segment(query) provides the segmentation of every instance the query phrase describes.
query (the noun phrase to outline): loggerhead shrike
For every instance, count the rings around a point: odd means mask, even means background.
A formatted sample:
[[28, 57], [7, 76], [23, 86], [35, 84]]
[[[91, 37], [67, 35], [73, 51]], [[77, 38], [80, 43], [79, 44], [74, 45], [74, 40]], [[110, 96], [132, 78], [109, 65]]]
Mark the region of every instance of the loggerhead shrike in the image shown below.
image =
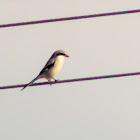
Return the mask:
[[29, 84], [25, 85], [21, 90], [22, 90], [29, 86], [35, 81], [41, 78], [45, 78], [49, 81], [47, 82], [51, 82], [51, 79], [55, 80], [56, 82], [57, 80], [53, 78], [60, 72], [60, 71], [62, 67], [65, 57], [70, 57], [62, 50], [57, 50], [59, 51], [55, 51], [50, 58], [44, 67], [36, 78], [32, 80]]

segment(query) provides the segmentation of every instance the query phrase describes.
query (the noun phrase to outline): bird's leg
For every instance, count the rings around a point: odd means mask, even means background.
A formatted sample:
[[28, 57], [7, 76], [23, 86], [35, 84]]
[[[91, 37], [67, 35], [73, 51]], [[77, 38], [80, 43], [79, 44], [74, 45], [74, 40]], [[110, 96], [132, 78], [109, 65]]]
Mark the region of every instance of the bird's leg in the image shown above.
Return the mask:
[[50, 85], [51, 87], [52, 85], [52, 83], [50, 79], [49, 78], [48, 82]]
[[[49, 78], [48, 82], [50, 85], [51, 87], [52, 83], [58, 83], [56, 82], [60, 81], [53, 78], [50, 79]], [[51, 81], [51, 79], [55, 80], [54, 81], [54, 82]]]
[[60, 81], [53, 78], [52, 79], [56, 82]]

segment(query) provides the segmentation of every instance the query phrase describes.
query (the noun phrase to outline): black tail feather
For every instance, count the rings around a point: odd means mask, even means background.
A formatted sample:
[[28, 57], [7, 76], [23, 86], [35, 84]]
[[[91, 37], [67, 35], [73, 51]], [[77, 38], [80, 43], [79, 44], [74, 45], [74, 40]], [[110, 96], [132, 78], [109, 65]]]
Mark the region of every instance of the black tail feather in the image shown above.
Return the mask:
[[21, 91], [25, 89], [25, 88], [29, 86], [35, 81], [39, 78], [39, 75], [29, 83], [22, 88]]

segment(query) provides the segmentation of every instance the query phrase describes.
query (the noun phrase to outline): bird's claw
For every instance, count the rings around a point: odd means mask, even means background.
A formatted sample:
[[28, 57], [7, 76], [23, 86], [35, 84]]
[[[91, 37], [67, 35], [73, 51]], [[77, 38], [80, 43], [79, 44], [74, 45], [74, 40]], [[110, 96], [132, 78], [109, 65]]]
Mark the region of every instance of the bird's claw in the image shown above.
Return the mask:
[[48, 82], [50, 85], [51, 87], [53, 83], [57, 83], [59, 80], [54, 79], [54, 81], [48, 80]]
[[60, 81], [55, 79], [54, 78], [55, 82], [56, 82]]

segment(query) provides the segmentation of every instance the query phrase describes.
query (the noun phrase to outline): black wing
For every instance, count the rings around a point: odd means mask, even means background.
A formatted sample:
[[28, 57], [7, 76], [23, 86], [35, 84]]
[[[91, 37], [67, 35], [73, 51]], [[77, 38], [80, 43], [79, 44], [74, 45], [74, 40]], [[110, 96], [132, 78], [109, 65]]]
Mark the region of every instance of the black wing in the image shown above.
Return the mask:
[[52, 67], [53, 67], [55, 62], [51, 64], [44, 67], [39, 74], [40, 75], [44, 72], [51, 68]]
[[52, 67], [54, 66], [56, 59], [54, 56], [54, 54], [53, 54], [48, 61], [44, 67], [39, 74], [39, 75], [46, 71]]

